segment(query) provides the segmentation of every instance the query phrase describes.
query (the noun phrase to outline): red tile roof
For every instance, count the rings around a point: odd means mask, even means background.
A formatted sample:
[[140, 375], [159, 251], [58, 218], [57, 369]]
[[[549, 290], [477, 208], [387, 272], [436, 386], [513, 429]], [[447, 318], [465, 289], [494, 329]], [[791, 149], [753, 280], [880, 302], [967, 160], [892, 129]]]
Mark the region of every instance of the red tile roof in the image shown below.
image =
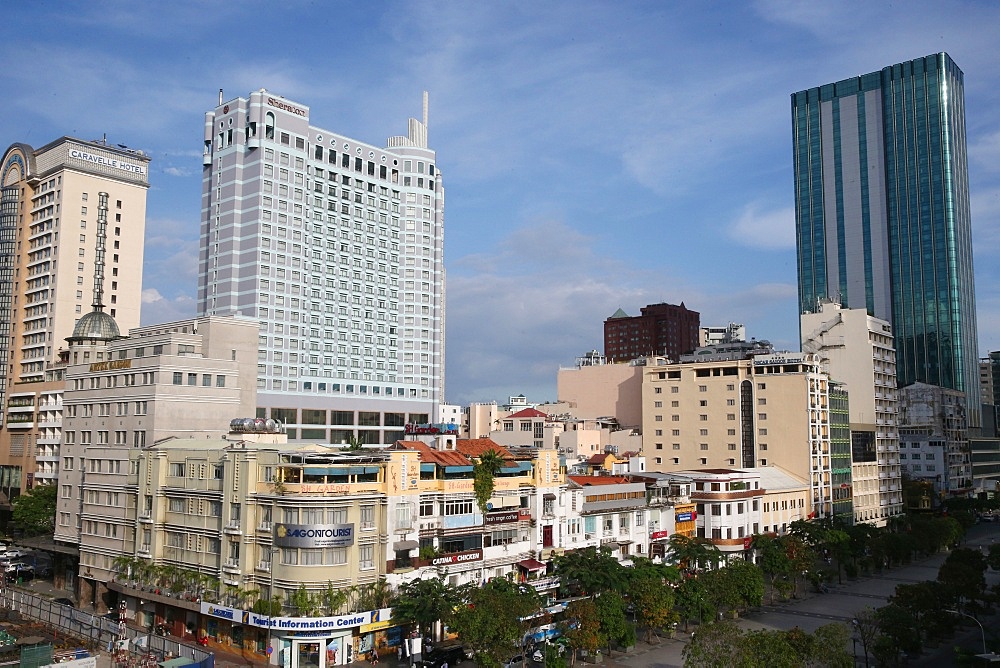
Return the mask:
[[415, 451], [419, 453], [422, 462], [432, 463], [444, 466], [468, 466], [473, 464], [468, 457], [460, 452], [452, 450], [436, 450], [425, 443], [421, 441], [397, 441], [397, 444], [405, 446], [403, 449]]
[[508, 416], [504, 419], [519, 418], [549, 418], [548, 414], [546, 414], [533, 408], [525, 408], [518, 412]]
[[475, 439], [456, 439], [456, 447], [458, 451], [471, 457], [477, 458], [491, 449], [496, 451], [505, 459], [514, 459], [513, 455], [505, 448], [489, 438], [479, 438]]
[[613, 456], [608, 453], [599, 453], [591, 456], [587, 461], [590, 464], [599, 465], [603, 465], [606, 461], [608, 456]]

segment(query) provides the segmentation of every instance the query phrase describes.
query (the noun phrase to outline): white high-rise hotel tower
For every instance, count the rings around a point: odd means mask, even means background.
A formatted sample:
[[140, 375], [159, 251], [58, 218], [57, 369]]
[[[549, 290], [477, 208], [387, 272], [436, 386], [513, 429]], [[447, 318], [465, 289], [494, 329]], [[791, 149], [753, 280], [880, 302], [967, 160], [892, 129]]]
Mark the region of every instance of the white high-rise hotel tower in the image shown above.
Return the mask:
[[206, 114], [199, 279], [199, 315], [238, 313], [260, 319], [257, 383], [258, 414], [280, 419], [288, 425], [290, 439], [344, 443], [352, 435], [367, 443], [391, 443], [402, 436], [405, 422], [428, 422], [442, 399], [444, 372], [443, 186], [433, 150], [427, 147], [427, 110], [425, 94], [423, 120], [409, 119], [408, 136], [390, 137], [384, 149], [311, 125], [309, 107], [263, 90], [223, 103]]

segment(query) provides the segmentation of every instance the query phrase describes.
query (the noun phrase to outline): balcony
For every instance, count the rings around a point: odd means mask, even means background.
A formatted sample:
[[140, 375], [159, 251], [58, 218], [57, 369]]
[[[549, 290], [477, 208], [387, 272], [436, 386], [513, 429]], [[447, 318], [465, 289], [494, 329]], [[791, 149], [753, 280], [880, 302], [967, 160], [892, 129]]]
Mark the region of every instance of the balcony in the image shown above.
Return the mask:
[[267, 561], [259, 561], [256, 567], [256, 570], [264, 572], [270, 572], [271, 568], [271, 562]]
[[243, 535], [241, 524], [238, 520], [234, 520], [227, 523], [224, 528], [224, 533], [231, 535]]
[[151, 557], [150, 550], [150, 544], [143, 544], [139, 546], [138, 555], [144, 557]]
[[240, 563], [238, 558], [230, 558], [226, 559], [222, 566], [224, 571], [234, 573], [239, 573], [241, 569], [240, 568]]
[[256, 531], [259, 533], [270, 533], [272, 530], [272, 523], [267, 521], [263, 521], [258, 524]]

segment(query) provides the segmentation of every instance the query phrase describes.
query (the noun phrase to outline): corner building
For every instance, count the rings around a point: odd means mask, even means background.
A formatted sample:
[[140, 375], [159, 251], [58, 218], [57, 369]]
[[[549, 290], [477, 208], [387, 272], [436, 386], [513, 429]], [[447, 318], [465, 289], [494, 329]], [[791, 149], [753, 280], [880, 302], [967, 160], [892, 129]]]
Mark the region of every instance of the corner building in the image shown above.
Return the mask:
[[971, 396], [969, 407], [970, 426], [979, 427], [977, 334], [966, 142], [963, 73], [945, 52], [885, 67], [881, 70], [792, 94], [796, 224], [800, 313], [816, 311], [819, 300], [835, 300], [847, 308], [865, 308], [869, 314], [891, 323], [895, 339], [899, 387], [921, 382], [959, 390]]
[[442, 398], [444, 373], [444, 296], [443, 233], [444, 192], [435, 152], [427, 146], [427, 120], [410, 119], [407, 136], [390, 137], [383, 148], [311, 125], [309, 107], [263, 90], [221, 104], [205, 118], [198, 313], [209, 315], [241, 314], [261, 320], [257, 374], [258, 416], [276, 418], [286, 425], [289, 439], [343, 443], [354, 437], [368, 444], [391, 444], [402, 437], [405, 422], [429, 422]]

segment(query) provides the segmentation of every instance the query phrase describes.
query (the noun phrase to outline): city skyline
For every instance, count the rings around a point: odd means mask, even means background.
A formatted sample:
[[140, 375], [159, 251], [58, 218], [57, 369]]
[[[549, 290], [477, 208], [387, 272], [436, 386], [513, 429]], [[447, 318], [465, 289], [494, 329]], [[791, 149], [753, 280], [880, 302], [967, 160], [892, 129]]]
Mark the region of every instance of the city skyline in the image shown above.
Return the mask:
[[313, 6], [294, 4], [278, 13], [257, 9], [252, 20], [229, 7], [182, 3], [167, 10], [96, 3], [65, 14], [58, 6], [22, 6], [9, 11], [4, 83], [9, 92], [3, 146], [22, 140], [38, 146], [65, 135], [127, 144], [151, 154], [142, 323], [152, 324], [195, 314], [203, 115], [224, 88], [227, 99], [260, 88], [311, 104], [317, 124], [376, 145], [399, 130], [400, 119], [420, 116], [420, 93], [430, 91], [429, 139], [448, 178], [447, 402], [494, 400], [522, 393], [534, 400], [555, 399], [556, 368], [601, 345], [603, 321], [620, 307], [632, 315], [647, 303], [681, 303], [702, 313], [702, 325], [744, 322], [748, 335], [772, 340], [777, 348], [798, 349], [791, 140], [788, 119], [789, 96], [795, 91], [946, 50], [965, 72], [970, 182], [981, 354], [1000, 347], [1000, 205], [1000, 131], [992, 114], [1000, 89], [991, 54], [1000, 8], [984, 3], [919, 4], [902, 15], [890, 6], [803, 6], [775, 1], [693, 9], [639, 3], [623, 6], [575, 5], [572, 13], [559, 4], [431, 7], [394, 3], [377, 8], [345, 6], [324, 15]]

